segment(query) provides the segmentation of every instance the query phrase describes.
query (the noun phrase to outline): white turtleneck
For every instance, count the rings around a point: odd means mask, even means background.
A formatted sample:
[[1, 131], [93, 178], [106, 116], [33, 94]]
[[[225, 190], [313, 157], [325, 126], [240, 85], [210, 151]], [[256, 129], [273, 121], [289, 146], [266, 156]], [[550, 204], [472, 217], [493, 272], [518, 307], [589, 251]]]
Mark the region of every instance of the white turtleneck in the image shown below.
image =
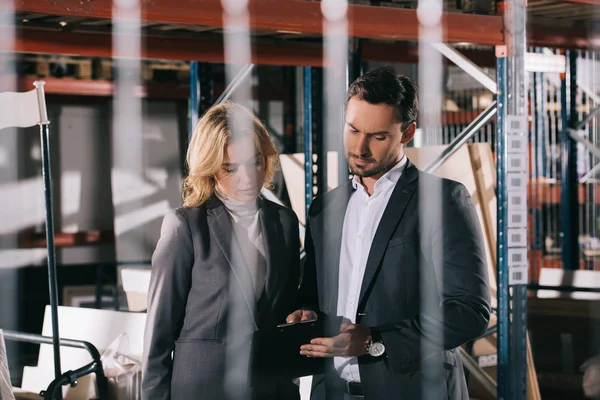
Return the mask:
[[217, 196], [224, 204], [230, 218], [238, 242], [241, 248], [244, 259], [252, 277], [256, 300], [258, 300], [262, 294], [265, 286], [266, 276], [266, 260], [264, 240], [262, 232], [257, 201], [245, 202], [226, 196], [218, 191]]

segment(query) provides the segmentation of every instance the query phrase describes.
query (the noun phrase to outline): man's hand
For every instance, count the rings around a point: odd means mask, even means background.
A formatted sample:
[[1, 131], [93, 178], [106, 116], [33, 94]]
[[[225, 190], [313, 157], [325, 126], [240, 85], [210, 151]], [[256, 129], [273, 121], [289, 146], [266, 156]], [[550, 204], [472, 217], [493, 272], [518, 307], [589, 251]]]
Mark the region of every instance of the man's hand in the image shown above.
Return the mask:
[[290, 323], [303, 321], [310, 320], [315, 320], [317, 319], [317, 315], [314, 311], [308, 310], [298, 310], [288, 315], [286, 319], [286, 323]]
[[367, 354], [366, 347], [371, 340], [371, 333], [369, 328], [362, 325], [344, 323], [341, 327], [339, 335], [331, 338], [316, 338], [312, 340], [310, 344], [301, 346], [300, 354], [310, 357], [354, 357]]

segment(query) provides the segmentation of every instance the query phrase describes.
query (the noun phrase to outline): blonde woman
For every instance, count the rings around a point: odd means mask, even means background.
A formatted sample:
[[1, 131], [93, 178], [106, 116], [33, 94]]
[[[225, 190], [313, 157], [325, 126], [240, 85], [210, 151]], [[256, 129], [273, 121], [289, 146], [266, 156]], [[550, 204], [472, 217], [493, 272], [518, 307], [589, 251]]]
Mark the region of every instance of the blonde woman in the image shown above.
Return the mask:
[[250, 381], [252, 333], [258, 329], [272, 327], [285, 322], [285, 318], [296, 306], [299, 275], [299, 243], [298, 220], [294, 212], [260, 197], [260, 190], [271, 183], [277, 163], [277, 153], [265, 128], [254, 115], [235, 103], [226, 103], [210, 109], [197, 124], [186, 155], [189, 173], [184, 182], [183, 206], [165, 215], [159, 241], [153, 256], [144, 347], [142, 393], [143, 399], [299, 399], [298, 387], [289, 380], [282, 381], [270, 379]]

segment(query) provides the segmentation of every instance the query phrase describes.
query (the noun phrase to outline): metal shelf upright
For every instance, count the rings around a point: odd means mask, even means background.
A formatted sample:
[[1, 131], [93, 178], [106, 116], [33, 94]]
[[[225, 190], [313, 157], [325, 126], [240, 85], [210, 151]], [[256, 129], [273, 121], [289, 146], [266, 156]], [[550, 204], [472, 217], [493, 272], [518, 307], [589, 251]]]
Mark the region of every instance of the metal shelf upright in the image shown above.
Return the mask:
[[577, 143], [571, 139], [570, 130], [576, 128], [578, 123], [577, 102], [577, 53], [573, 51], [566, 51], [567, 65], [566, 73], [561, 78], [561, 118], [563, 122], [561, 137], [561, 174], [562, 178], [561, 185], [561, 218], [562, 254], [563, 269], [570, 270], [579, 270], [579, 208], [577, 162]]
[[327, 153], [324, 145], [323, 134], [323, 103], [322, 99], [323, 77], [323, 69], [316, 67], [304, 67], [303, 72], [303, 89], [304, 101], [303, 105], [304, 115], [304, 146], [305, 188], [305, 207], [307, 216], [312, 199], [315, 195], [323, 193], [327, 190], [327, 184], [326, 173], [327, 169], [326, 160]]
[[526, 7], [519, 0], [507, 0], [498, 5], [504, 17], [505, 35], [505, 45], [497, 48], [497, 199], [498, 208], [497, 243], [498, 323], [498, 400], [518, 400], [527, 398], [527, 312], [528, 254], [527, 223], [528, 219], [527, 194], [529, 172], [528, 145], [527, 93], [525, 85], [526, 23]]

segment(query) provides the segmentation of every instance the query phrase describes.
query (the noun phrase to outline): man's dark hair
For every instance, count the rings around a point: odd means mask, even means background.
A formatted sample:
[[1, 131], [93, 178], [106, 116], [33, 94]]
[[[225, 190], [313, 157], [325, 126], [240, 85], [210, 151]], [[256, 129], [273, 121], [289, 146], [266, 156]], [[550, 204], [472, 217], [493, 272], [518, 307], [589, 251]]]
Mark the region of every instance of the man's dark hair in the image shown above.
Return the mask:
[[412, 123], [417, 121], [418, 115], [418, 97], [417, 88], [414, 82], [406, 76], [396, 73], [393, 67], [387, 66], [374, 69], [364, 74], [355, 80], [348, 89], [346, 101], [347, 102], [354, 97], [372, 104], [387, 104], [395, 109], [397, 121], [402, 123], [402, 132]]

